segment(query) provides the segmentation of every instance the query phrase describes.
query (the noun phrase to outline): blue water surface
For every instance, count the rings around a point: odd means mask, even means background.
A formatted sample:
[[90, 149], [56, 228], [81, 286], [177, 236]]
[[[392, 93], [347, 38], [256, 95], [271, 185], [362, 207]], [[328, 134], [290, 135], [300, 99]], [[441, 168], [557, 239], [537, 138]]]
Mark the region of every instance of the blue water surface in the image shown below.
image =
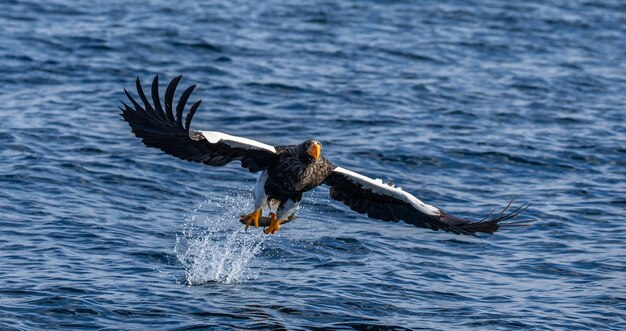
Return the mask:
[[[141, 1], [1, 0], [0, 15], [0, 329], [189, 329], [526, 330], [626, 330], [626, 4], [622, 1], [355, 1]], [[507, 228], [493, 236], [467, 237], [371, 220], [328, 198], [327, 187], [307, 193], [299, 219], [268, 238], [259, 230], [244, 232], [237, 218], [252, 208], [249, 191], [255, 178], [235, 163], [219, 169], [188, 163], [143, 146], [118, 114], [124, 88], [133, 89], [135, 76], [148, 81], [158, 73], [162, 83], [183, 73], [183, 85], [198, 84], [192, 100], [204, 99], [192, 126], [197, 129], [218, 130], [282, 146], [315, 137], [324, 143], [324, 154], [340, 166], [395, 182], [424, 201], [457, 215], [478, 219], [512, 199], [534, 203], [520, 219], [539, 220], [526, 227]]]

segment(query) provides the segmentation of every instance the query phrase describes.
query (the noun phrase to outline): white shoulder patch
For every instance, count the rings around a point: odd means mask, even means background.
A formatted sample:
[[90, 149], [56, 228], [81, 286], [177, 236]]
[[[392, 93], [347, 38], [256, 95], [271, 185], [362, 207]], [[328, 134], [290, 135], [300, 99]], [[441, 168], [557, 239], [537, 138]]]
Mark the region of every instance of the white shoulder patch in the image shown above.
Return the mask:
[[199, 131], [205, 138], [208, 141], [213, 144], [220, 142], [220, 141], [230, 146], [235, 147], [249, 148], [253, 147], [267, 150], [276, 153], [276, 151], [274, 147], [270, 145], [266, 144], [250, 139], [242, 137], [235, 136], [220, 132], [214, 131]]
[[442, 213], [436, 207], [426, 204], [409, 193], [404, 191], [399, 187], [393, 187], [385, 183], [380, 179], [372, 179], [368, 177], [352, 171], [339, 167], [334, 169], [334, 171], [347, 176], [351, 181], [375, 192], [395, 197], [409, 203], [422, 212], [429, 215], [438, 216]]

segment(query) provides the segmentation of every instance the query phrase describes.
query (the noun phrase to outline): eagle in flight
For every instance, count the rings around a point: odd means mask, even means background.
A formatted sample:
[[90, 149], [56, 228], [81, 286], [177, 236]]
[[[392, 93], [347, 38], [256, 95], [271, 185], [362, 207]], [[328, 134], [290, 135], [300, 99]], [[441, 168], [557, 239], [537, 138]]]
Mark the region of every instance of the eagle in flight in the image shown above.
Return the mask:
[[[283, 224], [293, 220], [304, 193], [323, 184], [329, 186], [331, 198], [342, 202], [354, 211], [382, 221], [403, 221], [417, 227], [439, 230], [460, 234], [493, 233], [503, 225], [517, 225], [502, 222], [513, 218], [529, 207], [526, 203], [513, 210], [510, 203], [498, 213], [493, 212], [481, 220], [475, 222], [449, 214], [424, 202], [393, 184], [374, 179], [344, 168], [337, 166], [322, 156], [322, 143], [311, 138], [297, 145], [273, 146], [249, 139], [215, 131], [190, 131], [190, 124], [202, 100], [193, 103], [183, 121], [184, 108], [196, 85], [189, 86], [181, 94], [175, 106], [173, 102], [175, 91], [182, 77], [178, 76], [169, 83], [165, 92], [163, 105], [160, 101], [158, 75], [151, 84], [151, 103], [145, 94], [138, 77], [136, 81], [136, 88], [141, 104], [125, 89], [130, 105], [124, 102], [121, 115], [129, 123], [133, 133], [147, 146], [156, 148], [181, 159], [205, 164], [211, 166], [223, 166], [235, 160], [241, 161], [241, 166], [253, 173], [259, 173], [252, 191], [255, 209], [240, 219], [247, 230], [250, 225], [257, 227], [264, 226], [264, 234], [274, 234]], [[271, 210], [268, 217], [261, 216], [264, 208]]]

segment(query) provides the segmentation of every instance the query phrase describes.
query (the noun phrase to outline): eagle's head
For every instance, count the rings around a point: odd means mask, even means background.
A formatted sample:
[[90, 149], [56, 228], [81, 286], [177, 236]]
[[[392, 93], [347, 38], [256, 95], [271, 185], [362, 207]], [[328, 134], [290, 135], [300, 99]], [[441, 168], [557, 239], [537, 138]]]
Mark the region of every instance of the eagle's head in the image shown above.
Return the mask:
[[322, 144], [318, 141], [311, 139], [304, 142], [299, 146], [300, 158], [305, 161], [309, 161], [309, 162], [318, 160], [321, 154]]

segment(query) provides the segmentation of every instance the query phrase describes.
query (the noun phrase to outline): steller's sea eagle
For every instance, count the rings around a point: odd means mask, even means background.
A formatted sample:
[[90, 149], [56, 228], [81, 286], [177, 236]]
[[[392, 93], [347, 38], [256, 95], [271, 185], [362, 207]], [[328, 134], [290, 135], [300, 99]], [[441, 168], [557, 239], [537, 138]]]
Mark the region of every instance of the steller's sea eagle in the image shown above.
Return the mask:
[[[153, 79], [151, 90], [152, 104], [144, 92], [138, 77], [136, 81], [137, 92], [143, 105], [139, 104], [125, 88], [125, 92], [132, 106], [122, 102], [122, 117], [129, 123], [133, 133], [147, 146], [156, 148], [181, 159], [213, 166], [223, 166], [235, 160], [240, 161], [243, 167], [254, 173], [260, 172], [253, 190], [255, 210], [240, 219], [247, 227], [263, 225], [265, 234], [275, 233], [281, 225], [293, 220], [304, 192], [324, 184], [330, 186], [330, 197], [342, 202], [355, 211], [374, 219], [397, 222], [402, 221], [418, 227], [451, 232], [457, 234], [494, 233], [501, 226], [500, 222], [512, 219], [530, 206], [526, 203], [511, 211], [511, 202], [500, 212], [493, 216], [493, 212], [483, 219], [475, 222], [451, 215], [423, 202], [395, 185], [371, 178], [335, 165], [321, 155], [322, 145], [319, 141], [311, 139], [297, 145], [273, 146], [249, 139], [215, 131], [190, 131], [190, 123], [202, 100], [193, 103], [183, 122], [184, 107], [196, 85], [188, 87], [180, 96], [174, 112], [173, 100], [175, 91], [182, 76], [175, 77], [167, 86], [163, 107], [159, 96], [158, 76]], [[270, 209], [269, 217], [262, 217], [263, 208]]]

